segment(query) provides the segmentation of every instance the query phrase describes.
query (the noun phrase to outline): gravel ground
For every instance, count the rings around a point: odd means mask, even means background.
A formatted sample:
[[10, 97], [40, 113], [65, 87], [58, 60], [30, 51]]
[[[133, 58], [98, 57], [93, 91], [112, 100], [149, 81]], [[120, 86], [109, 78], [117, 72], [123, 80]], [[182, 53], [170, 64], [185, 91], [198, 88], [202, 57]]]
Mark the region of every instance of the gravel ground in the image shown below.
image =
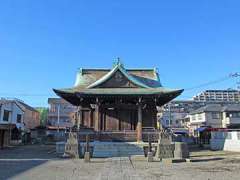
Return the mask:
[[124, 157], [105, 159], [92, 159], [90, 163], [85, 163], [80, 158], [79, 160], [65, 159], [58, 158], [54, 152], [54, 146], [42, 146], [32, 145], [30, 146], [24, 146], [11, 148], [3, 150], [0, 150], [0, 179], [19, 179], [26, 180], [31, 179], [42, 180], [55, 179], [60, 180], [75, 179], [92, 180], [97, 179], [101, 180], [110, 179], [138, 180], [146, 179], [155, 180], [159, 179], [178, 180], [199, 179], [204, 180], [239, 179], [240, 165], [240, 153], [234, 153], [215, 151], [198, 151], [191, 153], [191, 158], [195, 161], [189, 163], [165, 164], [158, 162], [147, 163], [145, 158], [139, 156], [130, 158]]
[[193, 179], [200, 180], [217, 180], [224, 179], [222, 180], [231, 179], [239, 179], [239, 174], [240, 166], [239, 162], [237, 163], [233, 163], [229, 161], [224, 160], [220, 160], [217, 162], [218, 161], [201, 162], [189, 163], [167, 164], [169, 165], [164, 164], [160, 164], [157, 162], [151, 163], [142, 163], [138, 161], [134, 162], [134, 165], [137, 171], [146, 173], [152, 175], [158, 179], [177, 180], [189, 180]]
[[170, 180], [189, 180], [193, 179], [200, 180], [225, 180], [229, 179], [234, 180], [239, 180], [240, 164], [240, 153], [235, 153], [219, 151], [203, 151], [201, 152], [191, 153], [191, 158], [194, 162], [184, 163], [164, 164], [159, 162], [147, 163], [144, 161], [133, 161], [134, 167], [137, 171], [152, 175], [158, 179], [165, 180], [165, 179]]

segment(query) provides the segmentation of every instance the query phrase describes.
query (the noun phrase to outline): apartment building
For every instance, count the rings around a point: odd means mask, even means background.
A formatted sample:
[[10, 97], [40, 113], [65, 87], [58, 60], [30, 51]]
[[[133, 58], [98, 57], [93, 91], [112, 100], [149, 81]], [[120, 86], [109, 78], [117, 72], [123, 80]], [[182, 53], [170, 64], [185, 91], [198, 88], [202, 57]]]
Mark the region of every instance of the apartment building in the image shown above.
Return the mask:
[[234, 102], [240, 102], [240, 91], [231, 89], [227, 89], [229, 90], [207, 90], [193, 97], [193, 100], [198, 101], [217, 101]]

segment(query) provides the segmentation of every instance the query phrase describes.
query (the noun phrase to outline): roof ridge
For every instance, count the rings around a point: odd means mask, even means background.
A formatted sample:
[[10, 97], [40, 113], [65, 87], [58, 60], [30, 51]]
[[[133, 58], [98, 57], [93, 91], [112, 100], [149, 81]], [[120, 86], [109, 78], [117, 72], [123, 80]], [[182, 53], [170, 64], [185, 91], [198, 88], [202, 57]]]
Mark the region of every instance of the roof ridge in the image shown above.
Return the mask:
[[[124, 70], [129, 71], [155, 71], [155, 68], [127, 68]], [[110, 71], [113, 69], [109, 68], [79, 68], [79, 72], [81, 69], [81, 71], [88, 70], [92, 70], [97, 71], [95, 70], [104, 71]]]
[[107, 80], [118, 70], [124, 75], [127, 79], [135, 84], [145, 88], [151, 88], [145, 84], [144, 84], [137, 79], [126, 71], [122, 65], [122, 64], [118, 63], [120, 64], [116, 64], [115, 67], [101, 78], [96, 81], [88, 86], [87, 88], [92, 88], [97, 86], [98, 85], [99, 85]]
[[18, 105], [22, 106], [27, 109], [33, 111], [38, 112], [35, 108], [29, 105], [24, 102], [19, 101], [15, 100], [16, 104], [20, 104]]

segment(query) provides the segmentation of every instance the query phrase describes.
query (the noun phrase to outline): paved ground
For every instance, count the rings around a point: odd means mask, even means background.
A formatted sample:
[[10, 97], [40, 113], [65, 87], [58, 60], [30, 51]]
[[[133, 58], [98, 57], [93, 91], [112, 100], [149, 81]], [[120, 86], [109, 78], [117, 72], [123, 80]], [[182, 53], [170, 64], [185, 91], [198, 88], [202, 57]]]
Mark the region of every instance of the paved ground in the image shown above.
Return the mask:
[[18, 147], [2, 150], [0, 150], [0, 179], [18, 179], [23, 180], [34, 179], [39, 180], [57, 179], [61, 180], [74, 179], [92, 180], [96, 179], [101, 180], [148, 180], [166, 179], [170, 180], [205, 179], [203, 180], [235, 179], [239, 179], [240, 163], [240, 153], [234, 153], [214, 151], [198, 151], [191, 153], [191, 157], [195, 162], [188, 163], [168, 164], [164, 164], [159, 162], [147, 163], [145, 158], [139, 156], [130, 158], [126, 157], [103, 159], [92, 159], [91, 163], [84, 163], [83, 160], [59, 159], [54, 152], [54, 146], [39, 146], [33, 145], [31, 146], [26, 146]]

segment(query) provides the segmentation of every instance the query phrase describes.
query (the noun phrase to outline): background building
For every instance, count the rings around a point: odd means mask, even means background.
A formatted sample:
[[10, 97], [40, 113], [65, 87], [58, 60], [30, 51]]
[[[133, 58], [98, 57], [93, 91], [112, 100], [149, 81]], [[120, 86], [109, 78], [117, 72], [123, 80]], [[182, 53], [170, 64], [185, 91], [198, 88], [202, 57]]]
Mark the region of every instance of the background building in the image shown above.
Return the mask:
[[198, 101], [223, 101], [236, 102], [240, 102], [240, 91], [236, 90], [229, 89], [227, 90], [207, 90], [193, 97], [193, 100]]
[[[49, 108], [47, 124], [49, 126], [53, 126], [57, 128], [58, 126], [68, 128], [66, 127], [71, 127], [75, 124], [75, 120], [77, 109], [78, 108], [74, 106], [69, 103], [63, 99], [61, 98], [49, 98], [48, 100]], [[58, 120], [59, 118], [59, 122]]]
[[10, 137], [15, 137], [20, 135], [20, 129], [23, 130], [24, 128], [23, 117], [24, 111], [21, 106], [19, 106], [17, 102], [13, 100], [0, 99], [0, 148], [7, 146], [10, 144]]
[[22, 135], [21, 133], [23, 130], [26, 134], [26, 132], [30, 132], [30, 130], [35, 128], [39, 126], [40, 125], [39, 112], [35, 109], [22, 101], [18, 99], [11, 99], [1, 98], [0, 101], [0, 145], [1, 147], [6, 146], [10, 143], [10, 140], [20, 140]]
[[177, 101], [172, 101], [164, 106], [160, 108], [158, 108], [158, 118], [160, 122], [161, 122], [163, 127], [170, 127], [174, 128], [179, 127], [187, 127], [187, 124], [188, 118], [186, 118], [190, 112], [203, 106], [207, 103], [203, 102], [196, 101], [190, 100], [175, 100]]
[[[171, 102], [164, 106], [158, 108], [158, 118], [160, 122], [161, 122], [163, 127], [178, 128], [189, 128], [190, 131], [192, 131], [198, 127], [202, 126], [207, 125], [205, 120], [204, 117], [202, 119], [202, 115], [195, 115], [198, 116], [195, 121], [192, 121], [193, 117], [194, 118], [191, 114], [199, 111], [203, 109], [207, 109], [216, 107], [220, 107], [213, 110], [221, 112], [223, 107], [230, 112], [232, 112], [229, 110], [235, 110], [237, 111], [240, 107], [240, 103], [237, 101], [207, 101], [185, 100], [177, 100]], [[230, 123], [231, 125], [232, 123], [225, 119], [226, 125], [215, 125], [211, 120], [212, 125], [218, 127], [228, 127]], [[232, 116], [236, 117], [235, 113], [233, 113], [234, 115]], [[223, 116], [223, 118], [226, 117], [226, 116]], [[235, 109], [232, 108], [234, 107]], [[223, 123], [225, 122], [220, 122]], [[223, 114], [224, 115], [224, 111]]]
[[196, 110], [191, 112], [189, 116], [190, 116], [190, 131], [193, 135], [196, 129], [202, 126], [207, 126], [215, 128], [239, 128], [240, 126], [240, 105], [238, 104], [229, 104], [225, 105], [217, 104], [209, 104]]
[[24, 125], [26, 129], [30, 130], [35, 128], [39, 126], [40, 126], [40, 113], [34, 108], [23, 102], [24, 101], [17, 100], [16, 103], [24, 110], [23, 119]]

